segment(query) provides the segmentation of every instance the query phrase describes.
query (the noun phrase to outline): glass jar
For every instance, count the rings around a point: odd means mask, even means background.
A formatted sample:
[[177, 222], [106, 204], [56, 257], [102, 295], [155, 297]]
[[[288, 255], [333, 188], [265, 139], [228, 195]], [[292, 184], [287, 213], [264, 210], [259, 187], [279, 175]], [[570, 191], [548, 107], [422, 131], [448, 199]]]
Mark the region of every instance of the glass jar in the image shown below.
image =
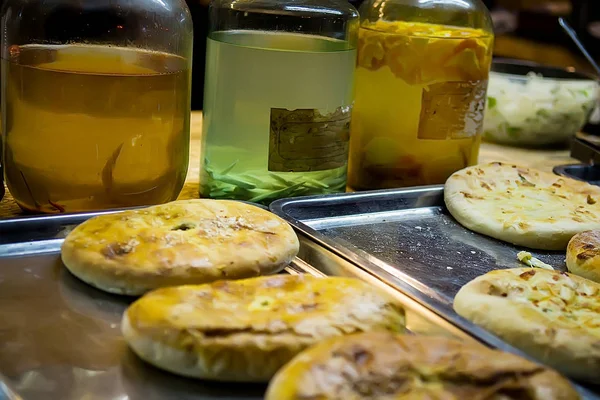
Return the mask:
[[237, 199], [266, 204], [278, 198], [345, 191], [346, 184], [349, 126], [352, 108], [357, 35], [359, 22], [357, 10], [345, 0], [215, 0], [211, 4], [206, 66], [203, 137], [200, 184], [200, 197]]
[[[0, 200], [2, 200], [4, 196], [5, 192], [4, 177], [3, 166], [3, 162], [2, 141], [2, 133], [0, 129]], [[0, 118], [0, 128], [1, 126], [1, 116]]]
[[182, 188], [187, 171], [189, 153], [191, 56], [193, 35], [191, 18], [184, 0], [50, 0], [6, 0], [2, 12], [2, 79], [2, 126], [6, 183], [15, 200], [26, 211], [53, 213], [155, 204], [174, 200]]
[[1, 201], [5, 193], [4, 176], [3, 170], [2, 151], [2, 144], [1, 135], [0, 138], [0, 199]]
[[482, 127], [489, 70], [491, 65], [493, 36], [491, 19], [488, 11], [480, 0], [368, 0], [362, 4], [356, 77], [356, 96], [351, 128], [351, 140], [349, 162], [349, 187], [355, 190], [390, 188], [443, 183], [455, 171], [477, 163]]

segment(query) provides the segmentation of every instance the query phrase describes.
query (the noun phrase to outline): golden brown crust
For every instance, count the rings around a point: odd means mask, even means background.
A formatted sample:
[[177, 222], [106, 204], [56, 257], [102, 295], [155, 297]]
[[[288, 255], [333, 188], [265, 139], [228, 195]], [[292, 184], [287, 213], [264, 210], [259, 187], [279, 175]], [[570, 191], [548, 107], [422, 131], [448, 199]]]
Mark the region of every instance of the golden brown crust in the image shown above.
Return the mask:
[[299, 244], [293, 229], [284, 221], [273, 214], [254, 206], [235, 201], [201, 199], [174, 202], [143, 209], [96, 217], [83, 223], [70, 232], [62, 246], [62, 259], [66, 267], [75, 275], [89, 284], [110, 292], [134, 295], [143, 293], [154, 288], [184, 284], [195, 284], [211, 282], [220, 279], [236, 279], [271, 274], [279, 271], [289, 263], [298, 252]]
[[600, 382], [600, 285], [596, 283], [565, 272], [532, 268], [515, 268], [504, 270], [496, 270], [476, 278], [462, 287], [454, 298], [454, 308], [457, 313], [499, 336], [508, 342], [548, 365], [570, 376], [595, 383]]
[[302, 352], [278, 372], [269, 386], [265, 400], [300, 400], [308, 399], [331, 400], [382, 400], [436, 399], [461, 400], [465, 399], [498, 400], [570, 400], [579, 399], [578, 394], [565, 378], [553, 371], [511, 354], [461, 342], [443, 337], [400, 335], [378, 332], [373, 332], [330, 339]]
[[569, 271], [575, 274], [600, 283], [600, 230], [584, 231], [576, 235], [569, 241], [566, 254], [566, 264]]
[[583, 182], [511, 164], [494, 162], [466, 168], [455, 173], [446, 181], [444, 193], [445, 203], [452, 216], [462, 225], [471, 230], [494, 238], [518, 245], [537, 249], [556, 250], [564, 250], [572, 236], [585, 230], [600, 229], [600, 188]]
[[266, 381], [286, 362], [303, 349], [328, 337], [373, 330], [404, 331], [404, 311], [399, 303], [385, 294], [379, 292], [363, 281], [347, 278], [318, 278], [302, 275], [283, 275], [230, 281], [221, 281], [204, 285], [164, 288], [148, 293], [129, 307], [124, 316], [122, 327], [127, 342], [140, 357], [159, 367], [182, 375], [207, 379], [245, 381]]

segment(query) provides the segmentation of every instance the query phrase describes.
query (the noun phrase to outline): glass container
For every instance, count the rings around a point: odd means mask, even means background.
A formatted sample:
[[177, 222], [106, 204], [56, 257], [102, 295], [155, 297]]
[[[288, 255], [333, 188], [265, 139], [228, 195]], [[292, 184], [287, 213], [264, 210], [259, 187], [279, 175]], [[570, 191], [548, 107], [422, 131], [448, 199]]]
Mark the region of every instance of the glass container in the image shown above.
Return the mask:
[[4, 177], [3, 170], [2, 151], [2, 144], [1, 135], [0, 138], [0, 199], [1, 201], [5, 193]]
[[491, 19], [488, 11], [480, 0], [368, 0], [362, 3], [355, 90], [356, 94], [351, 129], [348, 186], [355, 190], [390, 188], [443, 183], [455, 171], [477, 163], [482, 127], [489, 70], [491, 65], [493, 36]]
[[353, 87], [359, 19], [356, 9], [345, 0], [214, 0], [210, 8], [210, 25], [207, 48], [203, 135], [200, 186], [200, 197], [237, 199], [266, 204], [281, 197], [328, 193], [344, 191], [346, 186], [349, 128], [353, 98]]
[[[3, 162], [2, 141], [2, 134], [1, 130], [0, 131], [0, 200], [2, 200], [4, 196], [5, 192], [4, 178], [3, 167]], [[0, 129], [1, 129], [1, 116], [0, 117]]]
[[193, 36], [191, 18], [184, 0], [27, 0], [6, 0], [1, 13], [2, 101], [2, 125], [5, 177], [8, 188], [20, 207], [27, 211], [52, 213], [155, 204], [174, 200], [182, 188], [187, 171], [189, 153], [191, 56]]

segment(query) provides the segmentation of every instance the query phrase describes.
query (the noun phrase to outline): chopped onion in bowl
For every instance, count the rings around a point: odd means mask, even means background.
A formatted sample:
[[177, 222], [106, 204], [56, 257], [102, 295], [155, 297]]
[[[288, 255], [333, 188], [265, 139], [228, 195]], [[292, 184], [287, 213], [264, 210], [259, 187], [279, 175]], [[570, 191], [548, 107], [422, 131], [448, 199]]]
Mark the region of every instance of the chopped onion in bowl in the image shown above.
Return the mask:
[[543, 145], [564, 142], [585, 124], [598, 99], [599, 89], [598, 82], [591, 80], [566, 80], [545, 78], [532, 72], [524, 76], [513, 75], [491, 72], [488, 88], [486, 109], [484, 121], [484, 138], [497, 142], [530, 145]]

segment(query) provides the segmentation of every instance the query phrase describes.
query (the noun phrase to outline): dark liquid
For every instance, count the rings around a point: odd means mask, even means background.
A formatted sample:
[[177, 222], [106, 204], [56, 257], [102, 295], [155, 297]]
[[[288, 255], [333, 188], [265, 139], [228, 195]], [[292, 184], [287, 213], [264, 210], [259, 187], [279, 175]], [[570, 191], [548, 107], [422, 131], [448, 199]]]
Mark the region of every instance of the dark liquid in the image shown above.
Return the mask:
[[74, 45], [70, 46], [24, 46], [11, 51], [11, 60], [2, 60], [6, 72], [3, 83], [3, 105], [6, 117], [2, 124], [5, 137], [5, 167], [8, 188], [21, 207], [27, 210], [46, 212], [75, 211], [163, 203], [175, 199], [182, 188], [187, 171], [189, 147], [189, 74], [185, 60], [169, 54], [122, 48]]

